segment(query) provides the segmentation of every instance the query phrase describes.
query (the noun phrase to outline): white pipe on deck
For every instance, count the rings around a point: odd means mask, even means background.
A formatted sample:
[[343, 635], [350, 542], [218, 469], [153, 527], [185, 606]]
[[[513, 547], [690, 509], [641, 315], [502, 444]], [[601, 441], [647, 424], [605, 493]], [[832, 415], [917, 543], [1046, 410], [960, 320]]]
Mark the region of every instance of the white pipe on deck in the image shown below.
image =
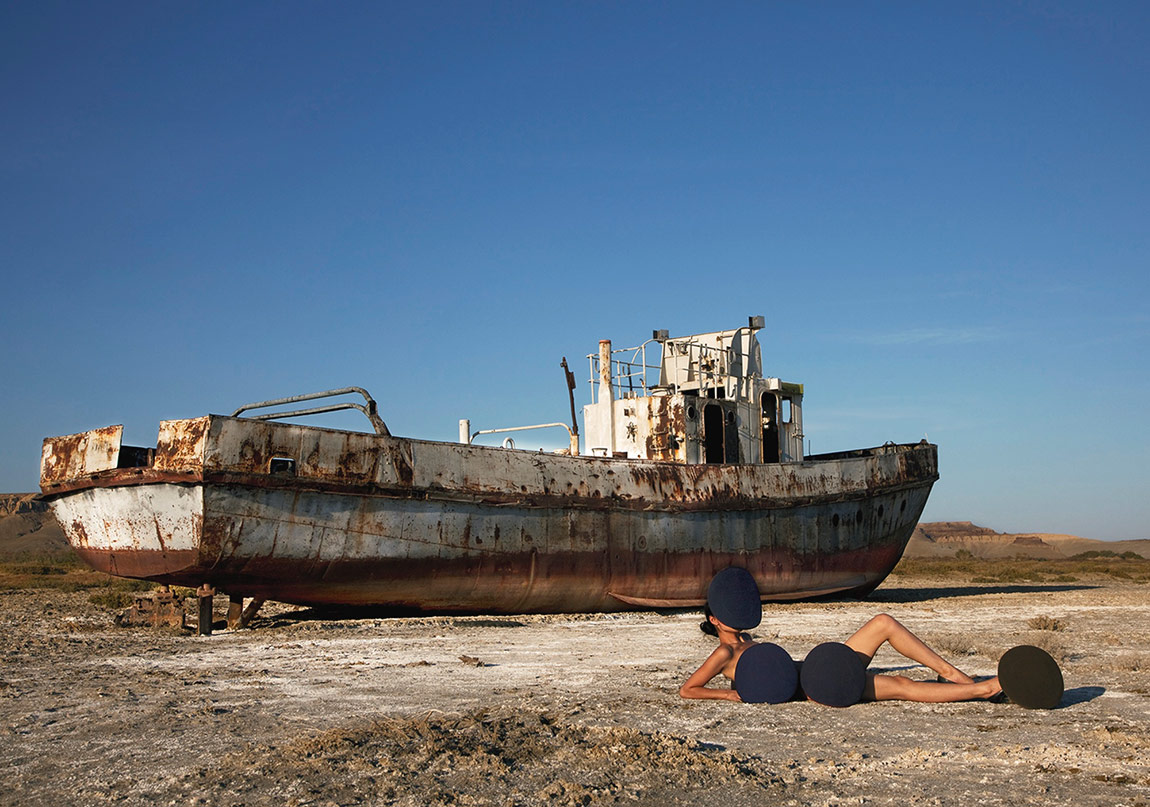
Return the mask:
[[599, 340], [599, 393], [598, 400], [600, 405], [605, 405], [607, 409], [607, 415], [608, 457], [615, 451], [615, 434], [612, 371], [611, 365], [612, 345], [610, 340]]

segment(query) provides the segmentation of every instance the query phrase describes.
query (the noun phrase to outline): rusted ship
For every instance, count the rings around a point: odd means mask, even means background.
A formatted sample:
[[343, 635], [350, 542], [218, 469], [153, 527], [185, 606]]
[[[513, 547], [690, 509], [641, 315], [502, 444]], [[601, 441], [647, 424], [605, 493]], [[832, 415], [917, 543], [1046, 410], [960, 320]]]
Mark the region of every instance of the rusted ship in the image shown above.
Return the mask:
[[[763, 318], [753, 316], [745, 328], [673, 338], [663, 331], [635, 349], [613, 350], [607, 340], [590, 356], [591, 401], [585, 408], [581, 450], [573, 397], [571, 424], [543, 424], [568, 428], [571, 447], [552, 453], [473, 443], [478, 435], [518, 429], [472, 431], [468, 420], [461, 420], [459, 443], [393, 437], [364, 389], [351, 388], [248, 405], [230, 414], [161, 422], [155, 447], [124, 446], [121, 425], [43, 441], [40, 486], [77, 553], [94, 568], [116, 575], [188, 586], [209, 585], [230, 595], [310, 605], [380, 606], [402, 612], [445, 613], [591, 612], [703, 604], [707, 582], [720, 569], [734, 564], [751, 569], [766, 600], [789, 600], [833, 594], [864, 595], [884, 580], [899, 559], [937, 478], [937, 446], [924, 442], [805, 456], [802, 420], [803, 386], [764, 376], [757, 334]], [[351, 406], [365, 413], [373, 432], [344, 431], [279, 421]], [[282, 406], [333, 395], [337, 402], [284, 412]], [[361, 394], [364, 403], [346, 401], [347, 394]]]

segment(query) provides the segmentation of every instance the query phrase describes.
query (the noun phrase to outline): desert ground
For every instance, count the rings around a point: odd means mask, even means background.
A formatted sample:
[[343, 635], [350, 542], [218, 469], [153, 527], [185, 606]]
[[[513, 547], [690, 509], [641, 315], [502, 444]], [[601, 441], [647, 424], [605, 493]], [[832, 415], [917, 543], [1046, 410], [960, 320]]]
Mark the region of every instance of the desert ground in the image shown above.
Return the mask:
[[[1059, 658], [1068, 687], [1059, 709], [1044, 712], [982, 701], [943, 705], [868, 702], [840, 710], [803, 702], [775, 706], [681, 700], [677, 688], [711, 650], [714, 640], [698, 631], [699, 612], [558, 616], [383, 618], [361, 614], [334, 615], [269, 602], [249, 628], [202, 636], [180, 629], [124, 628], [91, 591], [14, 586], [0, 592], [0, 804], [251, 805], [476, 805], [695, 804], [712, 797], [727, 805], [962, 804], [1147, 805], [1150, 801], [1150, 591], [1144, 574], [1091, 574], [1064, 581], [970, 582], [957, 570], [924, 564], [893, 576], [867, 600], [769, 605], [754, 636], [783, 644], [797, 659], [821, 640], [843, 638], [877, 611], [891, 613], [971, 674], [993, 674], [1000, 653], [1018, 643], [1038, 644]], [[873, 667], [926, 680], [934, 675], [883, 648]]]
[[[895, 573], [867, 600], [767, 605], [756, 638], [780, 643], [798, 659], [820, 641], [845, 638], [874, 613], [889, 612], [972, 675], [991, 675], [1005, 649], [1024, 642], [1045, 647], [1062, 665], [1067, 689], [1059, 708], [1044, 712], [985, 702], [936, 705], [873, 702], [838, 710], [803, 702], [775, 706], [681, 700], [677, 688], [715, 646], [698, 628], [698, 611], [539, 616], [387, 618], [360, 612], [339, 614], [268, 602], [249, 627], [202, 636], [183, 628], [118, 627], [116, 618], [147, 583], [110, 579], [79, 565], [46, 507], [31, 494], [0, 496], [0, 805], [488, 805], [693, 804], [716, 798], [728, 805], [956, 804], [1150, 805], [1150, 541], [1104, 543], [1074, 536], [1001, 534], [963, 521], [920, 525]], [[884, 648], [872, 668], [926, 680], [934, 675]], [[221, 595], [215, 602], [221, 620], [228, 602]]]

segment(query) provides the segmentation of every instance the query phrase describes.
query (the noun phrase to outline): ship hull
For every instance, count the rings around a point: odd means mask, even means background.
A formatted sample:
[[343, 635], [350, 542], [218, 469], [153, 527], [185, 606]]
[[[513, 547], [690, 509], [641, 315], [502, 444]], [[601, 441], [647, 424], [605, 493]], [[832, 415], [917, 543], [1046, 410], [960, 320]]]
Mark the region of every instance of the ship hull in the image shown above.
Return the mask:
[[164, 423], [156, 450], [134, 465], [120, 455], [146, 456], [120, 449], [118, 432], [106, 431], [46, 440], [41, 486], [75, 550], [93, 567], [112, 574], [188, 586], [208, 583], [229, 594], [310, 605], [372, 606], [422, 613], [602, 612], [642, 607], [700, 606], [713, 573], [733, 564], [752, 570], [766, 601], [870, 592], [899, 560], [937, 476], [936, 447], [925, 443], [827, 455], [792, 464], [687, 466], [665, 462], [552, 455], [210, 416]]

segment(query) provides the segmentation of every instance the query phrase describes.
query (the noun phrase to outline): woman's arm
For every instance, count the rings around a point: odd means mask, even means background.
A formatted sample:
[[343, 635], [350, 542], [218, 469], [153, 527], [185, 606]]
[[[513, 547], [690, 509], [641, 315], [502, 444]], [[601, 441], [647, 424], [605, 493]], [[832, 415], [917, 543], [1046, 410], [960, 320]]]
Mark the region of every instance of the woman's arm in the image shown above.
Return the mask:
[[731, 659], [733, 652], [729, 646], [720, 645], [706, 660], [687, 680], [680, 688], [679, 693], [682, 698], [689, 699], [722, 699], [742, 702], [736, 690], [732, 689], [713, 689], [706, 686], [715, 676], [720, 674], [724, 667]]

